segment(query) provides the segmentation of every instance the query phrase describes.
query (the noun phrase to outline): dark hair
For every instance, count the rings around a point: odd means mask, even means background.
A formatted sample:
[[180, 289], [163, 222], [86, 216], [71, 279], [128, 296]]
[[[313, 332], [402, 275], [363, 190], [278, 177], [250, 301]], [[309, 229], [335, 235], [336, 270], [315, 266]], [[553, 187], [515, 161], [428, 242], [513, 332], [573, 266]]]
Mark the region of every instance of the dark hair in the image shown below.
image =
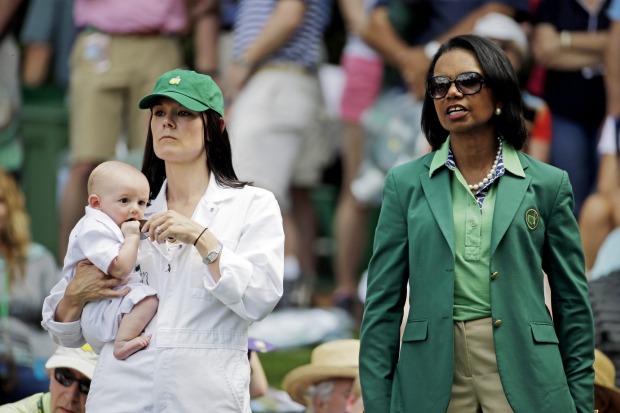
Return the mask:
[[[203, 136], [205, 148], [207, 152], [207, 161], [205, 167], [212, 171], [217, 182], [222, 186], [234, 188], [240, 188], [251, 184], [250, 182], [240, 181], [237, 177], [232, 164], [232, 154], [229, 136], [226, 128], [220, 130], [220, 122], [221, 116], [211, 108], [206, 111], [200, 113], [203, 124], [204, 136]], [[149, 125], [142, 166], [142, 172], [148, 179], [150, 186], [150, 199], [154, 199], [158, 194], [166, 177], [165, 166], [164, 161], [156, 156], [153, 146], [153, 133]]]
[[[521, 149], [527, 138], [527, 131], [523, 113], [523, 107], [521, 93], [514, 69], [509, 60], [501, 48], [492, 41], [476, 35], [462, 35], [451, 38], [441, 45], [431, 62], [426, 78], [427, 83], [433, 75], [437, 60], [444, 54], [455, 49], [469, 50], [474, 53], [482, 69], [485, 81], [484, 86], [491, 89], [497, 101], [503, 103], [501, 115], [492, 117], [491, 121], [495, 128], [496, 133], [508, 142], [516, 149]], [[433, 150], [438, 149], [447, 139], [449, 132], [442, 127], [437, 115], [433, 100], [427, 93], [424, 98], [421, 119], [421, 125], [427, 139]]]

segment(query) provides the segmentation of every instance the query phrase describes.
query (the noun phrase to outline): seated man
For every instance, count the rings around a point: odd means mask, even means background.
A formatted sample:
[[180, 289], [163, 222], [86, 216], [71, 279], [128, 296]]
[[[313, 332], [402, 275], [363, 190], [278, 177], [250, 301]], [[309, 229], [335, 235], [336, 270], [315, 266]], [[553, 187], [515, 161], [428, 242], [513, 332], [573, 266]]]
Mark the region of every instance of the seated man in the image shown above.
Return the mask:
[[594, 366], [595, 374], [595, 406], [597, 413], [620, 413], [620, 390], [615, 384], [616, 376], [614, 364], [604, 353], [596, 348]]
[[98, 357], [89, 346], [85, 345], [80, 349], [59, 347], [44, 365], [51, 377], [49, 392], [36, 394], [15, 403], [5, 405], [0, 408], [0, 413], [48, 413], [60, 411], [68, 411], [78, 413], [84, 413], [86, 400]]
[[353, 382], [358, 374], [359, 340], [353, 339], [344, 339], [324, 343], [318, 346], [312, 351], [310, 363], [296, 368], [289, 372], [284, 378], [282, 384], [283, 389], [288, 393], [293, 400], [307, 407], [307, 413], [341, 413], [345, 411], [347, 400], [351, 391]]

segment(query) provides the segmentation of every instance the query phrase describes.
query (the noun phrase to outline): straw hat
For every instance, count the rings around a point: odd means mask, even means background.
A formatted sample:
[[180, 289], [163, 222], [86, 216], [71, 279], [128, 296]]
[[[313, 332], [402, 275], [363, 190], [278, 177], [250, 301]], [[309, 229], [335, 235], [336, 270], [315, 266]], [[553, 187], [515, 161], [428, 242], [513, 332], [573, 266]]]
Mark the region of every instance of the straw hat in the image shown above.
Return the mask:
[[284, 377], [282, 385], [283, 389], [287, 392], [294, 401], [306, 405], [305, 394], [308, 388], [313, 385], [325, 380], [335, 378], [348, 378], [355, 379], [358, 373], [358, 362], [360, 345], [359, 340], [353, 339], [346, 339], [327, 342], [318, 346], [312, 351], [310, 363], [296, 368], [292, 370]]
[[611, 389], [615, 391], [620, 391], [615, 385], [615, 374], [616, 376], [615, 368], [613, 363], [604, 353], [597, 349], [595, 349], [595, 359], [594, 363], [595, 379], [595, 384]]

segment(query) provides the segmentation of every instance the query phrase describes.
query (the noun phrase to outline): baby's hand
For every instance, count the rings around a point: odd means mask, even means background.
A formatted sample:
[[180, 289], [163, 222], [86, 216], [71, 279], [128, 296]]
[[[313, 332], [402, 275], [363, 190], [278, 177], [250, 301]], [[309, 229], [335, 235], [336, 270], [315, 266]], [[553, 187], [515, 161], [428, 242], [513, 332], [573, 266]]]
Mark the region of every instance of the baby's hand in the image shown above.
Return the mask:
[[124, 236], [126, 237], [131, 235], [135, 235], [139, 236], [140, 234], [140, 222], [136, 220], [132, 220], [134, 221], [127, 221], [122, 223], [121, 226], [121, 230]]

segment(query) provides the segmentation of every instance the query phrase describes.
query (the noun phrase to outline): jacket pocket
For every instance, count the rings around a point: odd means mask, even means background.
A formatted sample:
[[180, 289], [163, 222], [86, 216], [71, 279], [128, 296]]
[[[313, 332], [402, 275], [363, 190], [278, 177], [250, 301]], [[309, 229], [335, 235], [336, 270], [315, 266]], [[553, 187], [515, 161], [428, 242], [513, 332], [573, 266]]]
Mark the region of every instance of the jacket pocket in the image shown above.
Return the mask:
[[534, 323], [530, 323], [533, 338], [536, 343], [560, 344], [558, 339], [553, 325], [544, 323]]
[[416, 341], [421, 341], [426, 340], [428, 332], [428, 320], [413, 320], [407, 322], [403, 335], [402, 340], [403, 342]]

